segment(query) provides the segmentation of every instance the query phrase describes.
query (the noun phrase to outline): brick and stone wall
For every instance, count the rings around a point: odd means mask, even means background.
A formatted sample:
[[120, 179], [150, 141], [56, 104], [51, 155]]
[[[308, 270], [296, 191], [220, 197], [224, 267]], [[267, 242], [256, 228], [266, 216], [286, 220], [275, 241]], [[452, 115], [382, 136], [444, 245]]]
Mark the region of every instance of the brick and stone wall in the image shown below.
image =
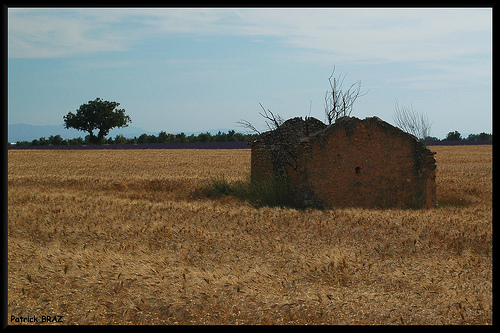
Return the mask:
[[[251, 169], [252, 179], [265, 179], [279, 172], [287, 174], [289, 181], [296, 190], [298, 198], [305, 206], [320, 201], [325, 208], [344, 207], [397, 207], [430, 208], [436, 206], [435, 163], [434, 154], [413, 136], [375, 117], [363, 119], [345, 117], [328, 126], [315, 118], [293, 118], [283, 123], [278, 130], [264, 133], [251, 142]], [[283, 158], [276, 157], [285, 153], [289, 163], [283, 163]]]
[[324, 123], [310, 116], [304, 120], [300, 116], [286, 121], [276, 130], [263, 133], [256, 138], [251, 143], [251, 171], [252, 179], [256, 178], [261, 179], [269, 177], [276, 173], [281, 172], [288, 175], [292, 182], [295, 182], [297, 174], [298, 149], [300, 139], [327, 127]]
[[320, 199], [326, 208], [341, 207], [402, 207], [427, 208], [434, 207], [436, 203], [435, 172], [435, 161], [432, 153], [419, 142], [416, 138], [377, 118], [373, 117], [362, 120], [355, 118], [343, 118], [321, 131], [317, 132], [301, 141], [299, 152], [298, 192], [302, 200], [306, 202], [314, 197]]
[[270, 151], [271, 147], [266, 145], [259, 145], [251, 144], [251, 176], [252, 180], [267, 179], [273, 175], [274, 169], [274, 165], [272, 155]]

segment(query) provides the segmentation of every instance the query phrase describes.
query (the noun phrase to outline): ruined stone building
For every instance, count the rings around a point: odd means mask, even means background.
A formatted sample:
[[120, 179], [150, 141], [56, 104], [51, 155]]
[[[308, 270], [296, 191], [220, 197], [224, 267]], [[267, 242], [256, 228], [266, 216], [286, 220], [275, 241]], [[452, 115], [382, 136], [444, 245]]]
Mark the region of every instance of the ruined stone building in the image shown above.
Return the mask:
[[310, 117], [305, 120], [299, 117], [295, 117], [286, 121], [276, 129], [272, 131], [265, 132], [260, 135], [251, 142], [251, 171], [252, 179], [265, 179], [277, 173], [282, 174], [286, 174], [293, 179], [291, 181], [295, 183], [297, 177], [299, 144], [301, 139], [310, 135], [326, 127], [324, 123], [314, 118]]
[[362, 120], [352, 117], [345, 117], [328, 126], [314, 118], [294, 118], [285, 122], [276, 130], [263, 133], [251, 142], [251, 168], [252, 180], [263, 180], [277, 174], [284, 174], [295, 190], [298, 201], [305, 206], [318, 201], [326, 208], [343, 207], [396, 207], [429, 208], [436, 206], [435, 163], [434, 154], [415, 137], [375, 117]]

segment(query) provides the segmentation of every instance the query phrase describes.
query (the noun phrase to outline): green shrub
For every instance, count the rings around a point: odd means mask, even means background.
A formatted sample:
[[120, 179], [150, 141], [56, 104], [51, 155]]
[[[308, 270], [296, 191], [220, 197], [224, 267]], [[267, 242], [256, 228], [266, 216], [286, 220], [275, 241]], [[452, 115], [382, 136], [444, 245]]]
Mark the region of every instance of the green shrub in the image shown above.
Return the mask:
[[207, 197], [216, 198], [224, 196], [232, 195], [233, 192], [231, 184], [223, 177], [215, 177], [211, 178], [209, 182], [204, 185], [202, 189], [202, 193]]
[[264, 206], [277, 207], [275, 206], [298, 208], [298, 203], [295, 191], [286, 177], [282, 176], [277, 176], [264, 180], [252, 180], [248, 182], [246, 187], [243, 187], [243, 197], [254, 205], [259, 207]]
[[[225, 196], [232, 196], [248, 202], [257, 207], [261, 207], [265, 206], [272, 207], [276, 207], [305, 208], [297, 198], [295, 190], [286, 177], [281, 176], [277, 176], [264, 180], [256, 180], [236, 181], [231, 183], [222, 176], [213, 178], [204, 185], [201, 191], [205, 197], [217, 198]], [[316, 203], [312, 206], [319, 208], [319, 204]]]

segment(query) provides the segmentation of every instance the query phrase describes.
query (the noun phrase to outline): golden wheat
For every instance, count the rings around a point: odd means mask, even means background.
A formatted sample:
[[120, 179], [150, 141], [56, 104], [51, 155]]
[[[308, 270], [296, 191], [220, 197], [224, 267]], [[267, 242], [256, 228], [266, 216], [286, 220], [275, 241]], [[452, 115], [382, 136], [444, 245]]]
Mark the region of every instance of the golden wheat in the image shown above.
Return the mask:
[[8, 151], [8, 319], [41, 315], [62, 316], [63, 324], [492, 324], [492, 146], [460, 147], [430, 147], [436, 151], [438, 198], [442, 208], [427, 210], [386, 210], [374, 209], [302, 210], [275, 208], [257, 208], [233, 198], [210, 199], [197, 196], [199, 187], [213, 176], [223, 176], [230, 180], [244, 180], [250, 173], [250, 150], [109, 150], [87, 151]]

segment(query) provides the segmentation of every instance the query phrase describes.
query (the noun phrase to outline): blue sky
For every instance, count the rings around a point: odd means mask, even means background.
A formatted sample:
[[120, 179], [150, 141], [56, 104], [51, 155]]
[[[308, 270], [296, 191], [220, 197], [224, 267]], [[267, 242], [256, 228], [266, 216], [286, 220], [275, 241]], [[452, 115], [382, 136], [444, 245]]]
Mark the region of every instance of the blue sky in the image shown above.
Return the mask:
[[337, 74], [346, 74], [345, 87], [359, 80], [366, 95], [356, 101], [352, 115], [361, 118], [377, 116], [392, 124], [395, 102], [427, 114], [432, 124], [431, 135], [444, 138], [448, 132], [457, 130], [463, 134], [492, 131], [492, 8], [324, 8], [316, 9], [294, 8], [199, 8], [8, 8], [8, 124], [62, 125], [64, 115], [96, 97], [118, 102], [132, 118], [132, 125], [149, 131], [190, 132], [221, 128], [245, 131], [235, 123], [244, 119], [265, 130], [264, 120], [259, 116], [260, 104], [285, 118], [310, 115], [324, 121], [324, 98], [330, 75], [335, 65]]

